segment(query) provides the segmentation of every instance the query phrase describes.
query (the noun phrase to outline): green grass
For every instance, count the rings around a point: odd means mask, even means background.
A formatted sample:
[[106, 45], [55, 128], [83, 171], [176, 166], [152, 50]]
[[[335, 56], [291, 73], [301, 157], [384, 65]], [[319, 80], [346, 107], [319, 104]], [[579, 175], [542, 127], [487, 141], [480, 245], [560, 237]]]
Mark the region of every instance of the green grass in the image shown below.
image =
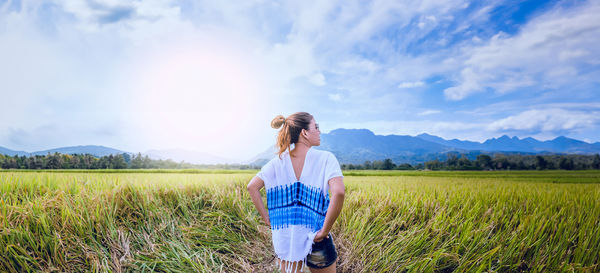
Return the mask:
[[[200, 170], [95, 171], [0, 172], [0, 272], [192, 272], [277, 272], [268, 228], [262, 224], [245, 188], [256, 171]], [[432, 172], [406, 171], [345, 171], [346, 197], [343, 210], [334, 227], [333, 233], [339, 255], [337, 272], [600, 272], [600, 171]]]

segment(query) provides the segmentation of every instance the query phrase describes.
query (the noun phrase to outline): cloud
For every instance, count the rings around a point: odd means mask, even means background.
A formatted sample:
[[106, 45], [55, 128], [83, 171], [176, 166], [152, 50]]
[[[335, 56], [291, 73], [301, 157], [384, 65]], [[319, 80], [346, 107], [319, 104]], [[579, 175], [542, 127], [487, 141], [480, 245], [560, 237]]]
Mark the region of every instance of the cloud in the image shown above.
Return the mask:
[[99, 31], [111, 24], [120, 23], [117, 28], [127, 27], [132, 28], [136, 28], [143, 21], [151, 22], [167, 18], [178, 18], [180, 13], [179, 8], [166, 1], [151, 0], [145, 1], [127, 3], [122, 1], [104, 0], [92, 0], [88, 1], [68, 0], [57, 0], [52, 2], [63, 9], [67, 13], [75, 17], [77, 26], [82, 30], [94, 32]]
[[309, 77], [309, 81], [313, 84], [317, 86], [322, 86], [326, 85], [326, 83], [325, 76], [321, 73], [316, 73]]
[[460, 100], [479, 92], [491, 89], [501, 94], [525, 88], [532, 90], [557, 89], [563, 87], [570, 87], [574, 80], [582, 84], [598, 83], [600, 52], [600, 21], [596, 18], [600, 11], [600, 1], [591, 1], [573, 8], [557, 8], [532, 20], [524, 25], [517, 35], [513, 36], [500, 32], [483, 45], [467, 45], [462, 48], [464, 59], [460, 73], [456, 77], [456, 85], [444, 90], [445, 97], [450, 100]]
[[586, 112], [568, 110], [557, 108], [552, 108], [548, 109], [538, 109], [528, 110], [490, 123], [487, 127], [488, 130], [496, 132], [519, 131], [536, 134], [542, 132], [552, 132], [559, 133], [584, 129], [589, 129], [597, 126], [600, 121], [600, 111]]
[[442, 112], [438, 110], [427, 110], [422, 112], [421, 112], [416, 115], [420, 116], [423, 116], [437, 114]]
[[99, 16], [98, 18], [98, 22], [103, 24], [112, 23], [131, 18], [134, 12], [134, 9], [130, 7], [115, 7], [107, 10], [105, 14]]
[[338, 102], [341, 101], [342, 97], [342, 95], [338, 93], [334, 94], [328, 94], [328, 96], [330, 100]]
[[425, 83], [422, 81], [417, 81], [415, 82], [403, 82], [398, 85], [398, 88], [411, 88], [420, 87], [424, 85]]

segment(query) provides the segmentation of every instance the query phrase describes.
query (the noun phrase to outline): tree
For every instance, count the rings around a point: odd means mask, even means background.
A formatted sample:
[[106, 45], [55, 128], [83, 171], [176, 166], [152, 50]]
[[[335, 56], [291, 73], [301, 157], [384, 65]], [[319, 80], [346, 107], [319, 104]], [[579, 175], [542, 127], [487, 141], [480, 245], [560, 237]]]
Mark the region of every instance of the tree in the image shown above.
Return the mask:
[[383, 170], [391, 170], [395, 168], [396, 166], [390, 158], [386, 158], [383, 162], [382, 167]]
[[63, 154], [60, 156], [61, 160], [61, 169], [70, 169], [72, 167], [70, 163], [73, 157], [71, 155], [67, 154]]
[[63, 165], [62, 158], [59, 153], [56, 152], [53, 154], [48, 153], [46, 157], [47, 157], [47, 161], [46, 166], [47, 169], [60, 169], [62, 166]]
[[476, 161], [477, 166], [478, 166], [483, 169], [491, 169], [492, 167], [492, 159], [489, 155], [483, 154], [481, 154], [477, 156]]
[[539, 170], [543, 170], [547, 168], [548, 163], [544, 158], [543, 156], [538, 156], [540, 155], [536, 156], [536, 161], [537, 159], [536, 165], [537, 163], [537, 169]]
[[147, 156], [149, 155], [145, 155], [143, 158], [143, 162], [142, 167], [145, 168], [152, 168], [153, 166], [151, 159]]
[[364, 169], [372, 169], [373, 167], [372, 163], [370, 162], [372, 161], [367, 160], [363, 163]]
[[447, 154], [447, 158], [446, 163], [448, 166], [453, 167], [458, 165], [458, 158], [456, 153], [452, 152], [451, 152]]
[[471, 169], [471, 161], [463, 154], [458, 160], [457, 165], [458, 163], [458, 169], [466, 170], [467, 169]]
[[592, 168], [595, 169], [600, 169], [600, 155], [598, 154], [597, 153], [594, 157], [592, 164]]
[[5, 157], [2, 163], [2, 166], [0, 166], [4, 169], [14, 169], [18, 168], [17, 162], [15, 158], [8, 156], [6, 157]]
[[383, 161], [376, 160], [374, 161], [373, 161], [372, 165], [372, 169], [381, 170], [383, 169]]
[[427, 161], [425, 164], [425, 168], [431, 170], [438, 170], [443, 168], [443, 163], [436, 159], [436, 160], [431, 161]]
[[574, 164], [572, 159], [564, 157], [561, 157], [559, 165], [560, 170], [561, 169], [567, 170], [571, 170], [574, 168]]
[[[395, 168], [397, 169], [400, 170], [414, 170], [415, 168], [413, 166], [408, 163], [404, 163], [399, 165]], [[418, 164], [421, 165], [422, 167], [422, 164]]]
[[143, 166], [143, 161], [141, 153], [138, 153], [136, 156], [135, 154], [131, 161], [131, 168], [134, 169], [141, 169]]
[[33, 164], [34, 164], [32, 169], [43, 169], [45, 164], [44, 161], [45, 161], [45, 157], [41, 155], [36, 155], [33, 159]]
[[507, 157], [503, 154], [495, 154], [495, 155], [492, 161], [492, 166], [493, 164], [494, 169], [501, 169], [499, 170], [506, 169], [510, 169], [510, 163]]
[[124, 161], [128, 164], [130, 164], [131, 160], [131, 155], [127, 153], [122, 153], [122, 155], [124, 159]]
[[113, 157], [112, 160], [111, 164], [112, 168], [117, 169], [123, 169], [127, 168], [127, 163], [126, 163], [122, 154], [118, 154]]
[[81, 169], [80, 162], [81, 162], [80, 157], [79, 155], [73, 155], [73, 156], [70, 161], [70, 166], [73, 168], [77, 169]]

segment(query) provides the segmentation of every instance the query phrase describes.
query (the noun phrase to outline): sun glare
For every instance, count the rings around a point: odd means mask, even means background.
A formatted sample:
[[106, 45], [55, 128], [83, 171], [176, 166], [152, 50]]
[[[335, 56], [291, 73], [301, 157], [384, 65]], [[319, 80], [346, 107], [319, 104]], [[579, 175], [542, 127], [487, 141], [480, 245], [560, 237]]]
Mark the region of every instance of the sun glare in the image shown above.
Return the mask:
[[147, 65], [139, 69], [136, 85], [134, 114], [137, 126], [142, 131], [147, 142], [153, 146], [191, 149], [216, 152], [231, 146], [231, 142], [239, 141], [239, 134], [243, 133], [252, 122], [247, 119], [256, 118], [249, 114], [259, 105], [260, 80], [251, 62], [241, 52], [222, 47], [204, 45], [197, 47], [179, 47], [145, 61]]

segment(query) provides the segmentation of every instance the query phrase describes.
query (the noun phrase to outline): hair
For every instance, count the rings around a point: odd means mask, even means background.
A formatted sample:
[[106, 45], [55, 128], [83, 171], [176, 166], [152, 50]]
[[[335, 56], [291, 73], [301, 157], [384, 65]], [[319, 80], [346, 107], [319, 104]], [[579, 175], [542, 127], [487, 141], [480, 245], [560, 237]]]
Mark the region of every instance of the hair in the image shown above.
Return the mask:
[[271, 127], [275, 129], [282, 127], [278, 134], [277, 139], [276, 147], [280, 148], [279, 149], [278, 154], [281, 158], [281, 154], [286, 150], [289, 150], [292, 143], [294, 144], [298, 142], [300, 133], [302, 129], [309, 130], [309, 126], [313, 116], [306, 112], [297, 112], [285, 118], [281, 115], [276, 116], [271, 122]]

